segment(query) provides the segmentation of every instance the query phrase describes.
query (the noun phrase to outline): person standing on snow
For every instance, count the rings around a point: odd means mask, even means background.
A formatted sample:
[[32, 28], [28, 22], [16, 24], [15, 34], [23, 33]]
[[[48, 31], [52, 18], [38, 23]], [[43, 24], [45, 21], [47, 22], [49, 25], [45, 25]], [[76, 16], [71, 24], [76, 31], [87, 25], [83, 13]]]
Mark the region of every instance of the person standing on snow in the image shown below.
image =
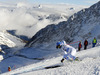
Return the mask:
[[57, 49], [62, 48], [62, 49], [64, 52], [65, 53], [61, 61], [62, 62], [65, 60], [63, 59], [70, 60], [75, 60], [76, 59], [75, 54], [76, 56], [76, 49], [73, 47], [65, 43], [67, 42], [64, 41], [60, 41], [62, 42], [57, 42], [56, 47]]
[[11, 71], [11, 67], [9, 65], [8, 70], [9, 71]]
[[88, 42], [85, 38], [84, 45], [84, 50], [86, 50], [88, 45]]
[[81, 40], [78, 45], [78, 51], [80, 51], [82, 47]]
[[92, 42], [92, 47], [96, 47], [95, 46], [97, 42], [96, 38], [94, 37], [93, 41]]

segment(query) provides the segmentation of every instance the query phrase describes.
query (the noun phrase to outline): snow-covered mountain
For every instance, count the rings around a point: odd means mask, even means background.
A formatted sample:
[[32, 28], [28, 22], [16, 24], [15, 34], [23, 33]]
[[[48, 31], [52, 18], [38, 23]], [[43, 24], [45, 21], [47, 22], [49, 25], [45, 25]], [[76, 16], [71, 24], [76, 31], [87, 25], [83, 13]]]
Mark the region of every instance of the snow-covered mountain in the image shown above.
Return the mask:
[[17, 37], [10, 34], [6, 31], [2, 31], [4, 32], [0, 32], [0, 47], [3, 49], [12, 48], [13, 47], [24, 46], [25, 42], [24, 44], [24, 41], [19, 38], [17, 38]]
[[0, 45], [6, 45], [10, 47], [14, 47], [15, 45], [16, 44], [4, 36], [6, 34], [0, 33]]
[[[20, 3], [14, 4], [4, 3], [0, 2], [0, 33], [2, 33], [5, 37], [0, 40], [3, 42], [0, 42], [4, 47], [4, 45], [9, 47], [22, 46], [26, 44], [23, 42], [26, 42], [37, 32], [41, 29], [50, 24], [56, 24], [62, 21], [66, 21], [69, 17], [70, 16], [80, 10], [86, 7], [87, 6], [80, 6], [64, 4], [59, 4], [55, 5], [51, 4], [52, 5], [46, 4], [31, 4], [23, 2], [18, 2]], [[13, 43], [12, 45], [11, 42], [6, 41], [5, 38], [12, 41]]]
[[[23, 44], [19, 38], [23, 38], [24, 36], [24, 39], [33, 36], [29, 43], [27, 44], [28, 48], [26, 47], [22, 49], [17, 48], [13, 48], [9, 49], [9, 53], [5, 55], [0, 55], [0, 59], [5, 59], [0, 62], [0, 75], [47, 75], [67, 75], [65, 74], [72, 75], [99, 75], [100, 73], [100, 54], [99, 29], [99, 19], [98, 21], [99, 16], [95, 16], [98, 15], [95, 13], [100, 13], [98, 12], [100, 11], [95, 9], [99, 9], [100, 2], [99, 2], [87, 9], [84, 9], [79, 12], [74, 14], [74, 10], [76, 10], [76, 8], [72, 7], [73, 6], [67, 8], [67, 7], [59, 5], [51, 5], [53, 6], [47, 5], [29, 5], [26, 3], [21, 3], [10, 5], [6, 5], [6, 3], [3, 7], [1, 3], [1, 10], [3, 15], [1, 15], [3, 19], [1, 19], [2, 21], [0, 22], [1, 29], [0, 27], [1, 32], [1, 36], [3, 40], [2, 42], [12, 46], [19, 45], [17, 46], [23, 45]], [[60, 63], [60, 59], [61, 60], [63, 55], [63, 51], [60, 49], [56, 49], [55, 45], [56, 43], [56, 41], [64, 39], [67, 43], [75, 40], [75, 41], [87, 38], [91, 38], [90, 39], [95, 36], [97, 36], [98, 40], [98, 43], [95, 48], [92, 48], [91, 44], [88, 45], [88, 49], [87, 50], [83, 50], [83, 49], [79, 52], [77, 52], [76, 56], [80, 58], [83, 61], [75, 62], [68, 62], [66, 59], [64, 62], [64, 66], [56, 68], [50, 69], [45, 69], [45, 67], [56, 64]], [[69, 13], [73, 14], [73, 15], [69, 18], [67, 22], [67, 16], [65, 16], [67, 12], [68, 10], [71, 11], [67, 13]], [[12, 71], [8, 72], [8, 66], [10, 66]], [[45, 44], [46, 48], [44, 49], [39, 48], [40, 47], [44, 46]], [[41, 31], [38, 32], [34, 37], [33, 35], [39, 30]], [[31, 46], [35, 46], [35, 44], [38, 48], [36, 48], [30, 47]], [[64, 13], [63, 16], [61, 16], [62, 11]], [[59, 8], [64, 8], [61, 10], [57, 9]], [[40, 29], [43, 28], [45, 29], [40, 30]], [[2, 32], [3, 30], [7, 32]], [[46, 28], [43, 27], [47, 26]], [[68, 9], [67, 10], [67, 11], [64, 10]], [[35, 31], [36, 28], [37, 31]], [[40, 25], [42, 24], [43, 26]], [[60, 13], [60, 17], [59, 15]], [[97, 32], [96, 30], [97, 28]]]
[[[49, 5], [43, 4], [30, 4], [22, 2], [20, 2], [16, 4], [8, 4], [0, 3], [0, 31], [6, 30], [15, 31], [14, 34], [15, 35], [16, 35], [20, 36], [21, 39], [27, 40], [33, 36], [37, 32], [41, 29], [50, 24], [56, 24], [62, 21], [66, 21], [69, 17], [70, 16], [83, 8], [87, 7], [85, 6], [79, 6], [73, 5], [63, 4], [51, 5], [47, 4]], [[25, 38], [22, 37], [24, 36]]]
[[56, 43], [59, 40], [63, 40], [67, 41], [67, 43], [74, 41], [78, 41], [86, 39], [90, 40], [94, 38], [92, 37], [98, 37], [96, 38], [100, 39], [100, 20], [99, 22], [100, 16], [100, 0], [99, 2], [95, 4], [88, 8], [82, 10], [76, 13], [70, 17], [67, 21], [63, 21], [57, 24], [53, 24], [49, 25], [43, 29], [42, 28], [39, 32], [38, 31], [36, 35], [32, 37], [30, 41], [26, 46], [33, 46], [41, 44], [39, 45], [42, 46], [43, 46], [43, 44], [52, 43], [53, 46], [55, 41]]
[[[22, 48], [29, 39], [30, 38], [37, 32], [41, 29], [50, 24], [56, 24], [62, 21], [66, 21], [71, 15], [88, 6], [81, 6], [65, 4], [59, 4], [55, 5], [51, 4], [31, 4], [23, 2], [18, 2], [20, 3], [14, 4], [4, 3], [0, 2], [0, 46], [5, 53], [7, 54], [4, 55], [1, 51], [0, 54], [0, 59], [1, 61], [4, 57], [4, 60], [8, 59], [9, 57], [13, 57], [13, 55], [16, 55], [19, 51], [19, 47]], [[1, 69], [1, 65], [0, 67]]]

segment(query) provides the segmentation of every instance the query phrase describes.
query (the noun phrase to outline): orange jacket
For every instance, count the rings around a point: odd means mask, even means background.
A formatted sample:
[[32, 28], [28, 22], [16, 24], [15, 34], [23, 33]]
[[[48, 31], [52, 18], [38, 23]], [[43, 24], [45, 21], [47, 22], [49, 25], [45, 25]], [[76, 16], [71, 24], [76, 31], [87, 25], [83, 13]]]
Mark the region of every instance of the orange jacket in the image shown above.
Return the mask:
[[8, 67], [8, 71], [11, 71], [11, 67]]

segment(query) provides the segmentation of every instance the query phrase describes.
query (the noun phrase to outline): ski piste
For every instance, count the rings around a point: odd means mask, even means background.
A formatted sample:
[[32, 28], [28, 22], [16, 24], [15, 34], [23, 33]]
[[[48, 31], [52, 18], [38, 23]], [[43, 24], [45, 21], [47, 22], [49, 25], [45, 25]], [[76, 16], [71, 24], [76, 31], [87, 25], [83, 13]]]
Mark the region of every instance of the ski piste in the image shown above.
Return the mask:
[[[26, 70], [25, 70], [21, 72], [16, 73], [16, 75], [19, 74], [25, 73], [33, 71], [41, 70], [48, 69], [58, 68], [59, 67], [64, 66], [63, 63], [58, 63], [53, 65], [47, 66], [43, 65], [39, 66]], [[11, 74], [13, 74], [12, 72]]]
[[[31, 68], [31, 69], [24, 70], [19, 72], [17, 72], [13, 75], [16, 75], [29, 72], [40, 70], [49, 69], [53, 68], [57, 68], [63, 66], [63, 63], [57, 63], [52, 65], [46, 66], [48, 65], [43, 65]], [[9, 73], [12, 75], [14, 74], [12, 72], [8, 72]], [[5, 74], [5, 73], [4, 72], [4, 74]], [[1, 75], [2, 75], [2, 74], [1, 73]], [[7, 73], [7, 72], [6, 72], [6, 73]]]
[[[52, 69], [61, 67], [65, 66], [66, 67], [70, 64], [78, 63], [79, 62], [83, 62], [81, 61], [85, 60], [85, 58], [83, 58], [83, 60], [79, 61], [73, 61], [65, 60], [62, 64], [61, 62], [53, 64], [53, 63], [48, 65], [48, 66], [44, 64], [45, 65], [34, 66], [36, 67], [32, 66], [34, 67], [29, 69], [24, 69], [17, 72], [17, 68], [15, 71], [15, 74], [14, 72], [10, 72], [2, 73], [1, 75], [5, 74], [4, 75], [6, 74], [13, 75], [13, 74], [16, 75], [30, 72], [35, 71], [48, 69]], [[90, 57], [87, 57], [86, 60], [87, 58], [91, 59]], [[93, 58], [92, 59], [96, 59], [97, 58]], [[27, 67], [26, 66], [26, 68], [27, 68]]]
[[[61, 62], [53, 64], [46, 66], [48, 65], [43, 65], [31, 68], [31, 69], [24, 70], [20, 72], [19, 72], [15, 74], [20, 74], [29, 72], [41, 70], [48, 69], [52, 69], [61, 67], [66, 66], [67, 63], [73, 63], [78, 61], [74, 61], [66, 60], [62, 63]], [[11, 74], [12, 74], [12, 73], [11, 72]]]
[[74, 63], [74, 61], [71, 61], [67, 60], [62, 63], [58, 63], [47, 66], [48, 65], [43, 65], [39, 66], [26, 70], [25, 70], [21, 72], [16, 73], [16, 74], [20, 74], [30, 72], [39, 70], [50, 69], [62, 67], [62, 66], [66, 66], [66, 63]]

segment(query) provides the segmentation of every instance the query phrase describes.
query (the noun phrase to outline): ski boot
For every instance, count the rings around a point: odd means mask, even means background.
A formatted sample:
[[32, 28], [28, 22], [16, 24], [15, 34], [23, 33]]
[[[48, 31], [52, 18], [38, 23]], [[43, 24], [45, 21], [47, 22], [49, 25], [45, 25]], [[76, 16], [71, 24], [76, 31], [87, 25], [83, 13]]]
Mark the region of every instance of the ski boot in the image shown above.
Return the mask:
[[76, 56], [75, 61], [80, 61], [78, 56], [77, 58]]
[[63, 63], [64, 59], [63, 60], [62, 58], [61, 63]]

